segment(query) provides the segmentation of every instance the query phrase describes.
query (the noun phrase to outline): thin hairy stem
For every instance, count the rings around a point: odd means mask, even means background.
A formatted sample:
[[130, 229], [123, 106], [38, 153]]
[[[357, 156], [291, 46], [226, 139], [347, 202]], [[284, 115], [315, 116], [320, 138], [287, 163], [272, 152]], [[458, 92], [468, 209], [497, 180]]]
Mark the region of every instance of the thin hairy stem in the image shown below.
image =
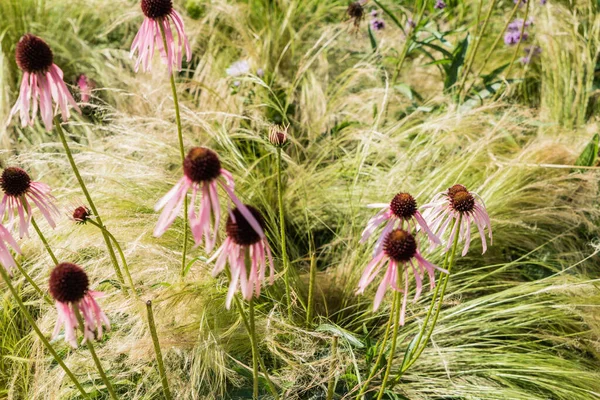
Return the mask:
[[308, 327], [312, 322], [312, 317], [314, 305], [314, 296], [316, 273], [316, 256], [313, 251], [313, 253], [311, 253], [309, 275], [309, 288], [307, 305], [306, 318], [306, 323]]
[[335, 383], [336, 381], [334, 371], [336, 370], [337, 362], [337, 358], [338, 336], [336, 335], [332, 337], [331, 351], [330, 376], [328, 384], [327, 396], [326, 400], [332, 400], [335, 389]]
[[59, 263], [57, 258], [48, 243], [44, 235], [37, 224], [37, 223], [32, 215], [31, 220], [31, 222], [39, 237], [43, 243], [44, 246], [46, 250], [55, 264], [56, 265]]
[[153, 342], [157, 362], [159, 371], [161, 378], [161, 382], [163, 389], [166, 400], [171, 400], [172, 398], [166, 374], [161, 350], [159, 340], [156, 329], [154, 317], [152, 307], [152, 301], [148, 300], [146, 304], [148, 320], [149, 327]]
[[284, 273], [284, 281], [285, 285], [288, 319], [292, 319], [292, 306], [290, 282], [290, 269], [288, 255], [287, 256], [286, 238], [285, 221], [284, 217], [283, 200], [282, 175], [282, 151], [281, 147], [277, 147], [277, 184], [280, 230], [281, 244], [282, 258]]
[[[81, 176], [72, 154], [59, 120], [56, 116], [54, 119], [54, 123], [67, 156], [69, 163], [84, 194], [92, 211], [96, 218], [99, 225], [104, 227], [104, 225], [93, 200]], [[105, 242], [118, 279], [121, 284], [124, 285], [124, 280], [110, 238], [103, 229], [102, 233]], [[122, 286], [124, 291], [126, 292], [126, 288]]]
[[88, 394], [71, 371], [65, 364], [41, 331], [37, 325], [34, 319], [28, 311], [18, 293], [12, 284], [11, 280], [6, 271], [1, 265], [0, 268], [0, 275], [1, 275], [18, 305], [21, 311], [46, 348], [55, 360], [75, 385], [84, 398], [88, 399], [90, 398]]
[[[173, 97], [175, 112], [178, 137], [181, 162], [183, 163], [185, 159], [185, 152], [183, 138], [181, 119], [179, 103], [175, 81], [175, 73], [173, 70], [170, 74], [170, 83]], [[188, 223], [189, 225], [188, 216], [188, 200], [187, 195], [184, 198], [184, 236], [182, 248], [181, 277], [184, 276], [186, 268], [186, 260], [188, 240]], [[163, 41], [164, 49], [167, 49], [167, 42], [162, 21], [158, 23]]]
[[[111, 383], [106, 374], [96, 353], [93, 345], [92, 340], [87, 339], [86, 342], [88, 348], [91, 354], [97, 369], [110, 395], [113, 400], [118, 400]], [[81, 332], [85, 332], [85, 325], [82, 317], [77, 302], [72, 304]]]
[[[401, 299], [402, 297], [400, 291], [394, 291], [394, 300], [396, 312], [395, 316], [391, 314], [389, 319], [394, 318], [393, 323], [393, 329], [391, 345], [390, 352], [388, 357], [388, 361], [387, 365], [377, 400], [381, 400], [385, 392], [386, 387], [394, 360], [394, 356], [396, 348], [397, 341], [397, 337], [399, 326], [399, 321], [401, 313]], [[400, 269], [399, 267], [397, 273], [400, 278]]]
[[[15, 263], [17, 267], [20, 272], [25, 278], [27, 281], [44, 300], [47, 303], [53, 307], [54, 303], [41, 289], [24, 269], [19, 261], [15, 260]], [[0, 269], [4, 268], [4, 267], [0, 265]]]

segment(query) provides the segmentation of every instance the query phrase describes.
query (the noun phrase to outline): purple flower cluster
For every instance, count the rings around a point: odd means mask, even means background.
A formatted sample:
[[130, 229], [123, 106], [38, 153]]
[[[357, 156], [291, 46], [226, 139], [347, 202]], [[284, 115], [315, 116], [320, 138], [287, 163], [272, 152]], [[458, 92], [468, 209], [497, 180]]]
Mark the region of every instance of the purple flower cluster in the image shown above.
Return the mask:
[[504, 41], [506, 45], [511, 46], [516, 44], [522, 41], [526, 41], [529, 36], [525, 29], [529, 27], [533, 22], [530, 20], [524, 22], [523, 19], [516, 19], [508, 25], [507, 31], [504, 37]]
[[447, 5], [446, 4], [445, 2], [441, 0], [437, 0], [435, 5], [434, 8], [437, 9], [445, 9]]
[[370, 14], [371, 15], [371, 19], [370, 24], [371, 24], [371, 28], [376, 31], [380, 31], [384, 29], [385, 27], [385, 23], [383, 19], [379, 17], [379, 12], [376, 10], [372, 10]]

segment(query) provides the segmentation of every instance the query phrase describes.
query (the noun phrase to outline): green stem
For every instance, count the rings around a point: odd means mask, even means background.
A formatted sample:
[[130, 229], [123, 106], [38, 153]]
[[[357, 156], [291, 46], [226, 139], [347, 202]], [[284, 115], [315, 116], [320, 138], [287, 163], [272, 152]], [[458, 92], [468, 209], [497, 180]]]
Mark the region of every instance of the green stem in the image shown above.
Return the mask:
[[394, 314], [397, 310], [396, 309], [396, 303], [392, 301], [392, 306], [384, 334], [384, 335], [379, 346], [378, 356], [373, 366], [367, 379], [364, 383], [355, 400], [360, 400], [367, 389], [368, 385], [375, 376], [379, 368], [382, 359], [385, 352], [385, 348], [390, 332]]
[[21, 311], [46, 348], [60, 366], [75, 385], [85, 399], [89, 399], [89, 396], [70, 369], [65, 364], [41, 331], [33, 318], [23, 303], [12, 283], [5, 269], [0, 266], [0, 274], [4, 280], [17, 303]]
[[419, 12], [417, 19], [414, 21], [415, 27], [411, 29], [404, 44], [400, 59], [395, 69], [392, 81], [392, 88], [394, 87], [399, 76], [400, 72], [408, 54], [408, 50], [412, 41], [412, 40], [416, 33], [417, 28], [419, 25], [425, 11], [427, 3], [427, 0], [423, 0], [422, 7]]
[[156, 329], [154, 317], [152, 307], [152, 301], [148, 300], [146, 303], [149, 327], [151, 334], [154, 346], [155, 353], [164, 393], [166, 399], [171, 400], [172, 398], [169, 387], [168, 381], [165, 370], [163, 360], [162, 354], [158, 337]]
[[[35, 290], [49, 305], [54, 306], [54, 302], [47, 296], [28, 274], [24, 269], [20, 263], [15, 258], [15, 263], [18, 269], [25, 278], [27, 281]], [[2, 266], [0, 266], [0, 269], [5, 268]]]
[[499, 43], [517, 11], [518, 7], [520, 6], [520, 2], [516, 2], [512, 10], [510, 15], [501, 31], [497, 36], [494, 42], [488, 51], [486, 55], [483, 60], [483, 62], [476, 75], [475, 76], [475, 80], [472, 81], [468, 89], [464, 93], [465, 97], [471, 91], [476, 81], [477, 77], [481, 76], [482, 73], [496, 48]]
[[89, 222], [93, 225], [99, 228], [102, 232], [107, 234], [114, 244], [119, 254], [126, 275], [129, 282], [130, 287], [135, 296], [138, 297], [133, 280], [130, 273], [126, 258], [122, 249], [120, 245], [112, 233], [107, 229], [91, 219], [87, 219], [86, 223]]
[[[394, 317], [392, 338], [391, 346], [387, 365], [384, 376], [378, 396], [376, 400], [381, 400], [384, 394], [387, 382], [389, 378], [394, 359], [394, 357], [397, 341], [397, 337], [399, 326], [399, 319], [402, 312], [401, 309], [401, 293], [397, 291], [394, 291], [394, 301], [395, 305], [396, 313]], [[400, 270], [398, 267], [398, 275], [400, 278]], [[393, 318], [391, 314], [389, 318]]]
[[312, 322], [312, 316], [314, 304], [314, 290], [316, 274], [316, 256], [313, 252], [311, 255], [309, 275], [309, 288], [307, 305], [306, 322], [307, 326], [310, 326]]
[[336, 370], [337, 362], [337, 358], [338, 336], [336, 335], [332, 337], [331, 351], [332, 355], [331, 356], [330, 373], [331, 375], [329, 379], [328, 386], [327, 395], [326, 400], [332, 400], [335, 389], [335, 374], [332, 372]]
[[[106, 375], [98, 357], [96, 353], [93, 345], [92, 340], [86, 340], [87, 346], [91, 354], [95, 364], [100, 374], [101, 378], [105, 385], [110, 395], [113, 400], [118, 400], [110, 381]], [[84, 322], [82, 317], [77, 303], [72, 303], [73, 309], [75, 314], [81, 331], [85, 333], [85, 327]]]
[[[180, 154], [182, 165], [185, 159], [185, 152], [183, 138], [181, 119], [179, 103], [175, 81], [175, 72], [170, 73], [170, 82], [174, 103], [175, 112]], [[188, 200], [186, 195], [184, 201], [184, 235], [182, 252], [181, 275], [183, 278], [186, 268], [186, 261], [188, 238]], [[163, 24], [159, 22], [159, 26], [163, 42], [164, 48], [167, 49], [167, 43], [165, 34]]]
[[[262, 369], [264, 377], [265, 377], [270, 390], [276, 400], [279, 400], [279, 396], [276, 389], [269, 376], [263, 361], [261, 357], [258, 357], [261, 369]], [[247, 318], [245, 314], [241, 303], [238, 297], [234, 295], [234, 299], [236, 303], [236, 307], [238, 310], [242, 319], [244, 325], [250, 337], [252, 342], [251, 328]]]
[[249, 304], [249, 318], [250, 334], [252, 350], [253, 364], [253, 399], [258, 399], [258, 349], [256, 333], [255, 328], [254, 303], [253, 299], [250, 299]]
[[55, 264], [56, 265], [59, 263], [57, 258], [48, 243], [48, 242], [37, 224], [35, 220], [32, 215], [31, 220], [31, 222], [39, 237], [43, 243], [44, 246], [46, 250]]
[[[442, 277], [443, 281], [438, 305], [431, 326], [423, 343], [423, 346], [419, 349], [415, 355], [399, 372], [395, 379], [396, 382], [401, 378], [402, 374], [410, 368], [418, 359], [426, 347], [436, 325], [443, 303], [448, 281], [449, 279], [452, 268], [455, 262], [455, 257], [458, 244], [458, 240], [460, 235], [460, 225], [462, 220], [462, 216], [461, 214], [454, 224], [457, 225], [457, 230], [454, 239], [450, 255], [449, 263], [447, 269], [448, 273]], [[454, 225], [451, 231], [454, 229]]]
[[[88, 202], [90, 207], [100, 226], [104, 227], [103, 223], [96, 207], [80, 174], [77, 166], [75, 162], [59, 120], [55, 116], [54, 123], [64, 148], [71, 167], [82, 190]], [[124, 280], [112, 245], [110, 239], [103, 229], [102, 233], [105, 242], [118, 279], [121, 284], [124, 284]], [[126, 292], [124, 285], [122, 289]]]
[[292, 320], [292, 311], [291, 307], [292, 303], [291, 296], [291, 291], [289, 279], [290, 273], [289, 262], [287, 253], [285, 224], [284, 215], [283, 200], [282, 177], [282, 151], [281, 147], [277, 147], [277, 182], [278, 202], [280, 226], [281, 247], [284, 272], [284, 279], [286, 295], [288, 319]]
[[486, 29], [492, 14], [494, 8], [498, 0], [493, 0], [490, 6], [482, 27], [480, 32], [477, 35], [476, 42], [470, 57], [462, 79], [457, 92], [456, 91], [459, 101], [460, 99], [461, 92], [464, 87], [467, 78], [470, 73], [474, 60]]

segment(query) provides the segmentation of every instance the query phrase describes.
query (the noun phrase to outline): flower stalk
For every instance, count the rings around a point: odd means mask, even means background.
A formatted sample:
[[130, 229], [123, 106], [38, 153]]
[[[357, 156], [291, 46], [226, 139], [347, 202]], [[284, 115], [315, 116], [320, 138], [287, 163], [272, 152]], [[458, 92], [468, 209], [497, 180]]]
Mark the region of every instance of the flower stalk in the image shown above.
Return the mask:
[[337, 360], [338, 336], [334, 335], [332, 339], [331, 350], [330, 378], [329, 378], [327, 394], [326, 400], [333, 400], [333, 395], [335, 391], [335, 383], [336, 381], [334, 371], [336, 370]]
[[155, 353], [162, 384], [165, 397], [167, 400], [171, 400], [172, 398], [166, 374], [161, 350], [159, 340], [156, 329], [154, 317], [152, 307], [152, 301], [148, 300], [146, 304], [148, 320], [149, 327], [153, 342], [154, 346]]
[[287, 252], [286, 239], [286, 234], [284, 214], [283, 203], [282, 172], [282, 150], [279, 145], [277, 148], [277, 182], [278, 202], [280, 226], [281, 248], [284, 273], [284, 280], [286, 295], [286, 304], [288, 316], [288, 319], [292, 320], [292, 302], [291, 298], [290, 275], [289, 261]]
[[[69, 163], [84, 194], [93, 213], [96, 217], [99, 225], [104, 227], [103, 223], [93, 200], [80, 174], [72, 154], [59, 120], [55, 116], [54, 123], [66, 153]], [[115, 254], [110, 238], [107, 234], [105, 228], [102, 233], [105, 242], [116, 274], [118, 279], [121, 284], [124, 284], [124, 279]], [[124, 285], [122, 289], [126, 292]]]
[[[390, 319], [394, 318], [393, 319], [393, 331], [391, 341], [391, 345], [390, 352], [388, 356], [388, 361], [387, 365], [377, 400], [381, 400], [385, 392], [385, 389], [390, 375], [391, 369], [393, 364], [397, 341], [397, 336], [400, 323], [399, 319], [402, 313], [400, 309], [401, 304], [401, 297], [400, 292], [394, 290], [394, 307], [396, 310], [396, 315], [390, 314]], [[399, 281], [401, 279], [400, 270], [397, 271]]]
[[[22, 266], [20, 262], [15, 259], [15, 264], [20, 272], [25, 278], [27, 281], [34, 289], [40, 296], [42, 298], [46, 301], [49, 305], [54, 306], [54, 304], [52, 300], [47, 296], [35, 282]], [[2, 265], [1, 267], [0, 265], [0, 269], [3, 269]]]
[[39, 237], [43, 243], [44, 246], [54, 263], [56, 265], [59, 263], [57, 258], [56, 257], [44, 235], [37, 224], [37, 223], [32, 215], [31, 219], [31, 223], [33, 226]]

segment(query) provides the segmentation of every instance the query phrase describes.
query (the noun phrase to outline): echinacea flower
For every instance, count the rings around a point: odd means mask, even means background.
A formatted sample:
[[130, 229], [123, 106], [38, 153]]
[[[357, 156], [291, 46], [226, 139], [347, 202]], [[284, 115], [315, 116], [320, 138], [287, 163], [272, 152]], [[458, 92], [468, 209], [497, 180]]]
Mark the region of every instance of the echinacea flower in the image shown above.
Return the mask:
[[[132, 59], [136, 51], [139, 51], [135, 66], [135, 71], [137, 72], [141, 63], [144, 73], [150, 70], [155, 47], [157, 47], [162, 59], [168, 66], [169, 74], [174, 68], [181, 71], [183, 47], [185, 47], [187, 63], [191, 60], [191, 51], [188, 39], [185, 33], [183, 20], [181, 16], [173, 7], [172, 0], [141, 0], [141, 7], [145, 17], [143, 22], [132, 44], [130, 55]], [[176, 44], [171, 25], [172, 22], [177, 33], [178, 39]], [[164, 42], [161, 31], [161, 27], [164, 32], [165, 38]], [[164, 43], [166, 41], [166, 50]]]
[[[219, 185], [225, 190], [229, 197], [262, 239], [264, 237], [264, 233], [259, 223], [234, 193], [234, 184], [232, 174], [221, 167], [220, 160], [215, 152], [205, 147], [194, 147], [189, 152], [184, 161], [183, 166], [184, 175], [178, 182], [155, 206], [155, 211], [163, 209], [154, 231], [154, 237], [161, 237], [171, 225], [181, 211], [187, 193], [191, 188], [192, 194], [188, 215], [193, 236], [197, 246], [205, 237], [205, 245], [207, 253], [211, 251], [216, 241], [220, 219], [220, 209], [217, 189]], [[198, 214], [196, 214], [196, 197], [200, 192], [200, 197]]]
[[408, 229], [411, 230], [411, 221], [416, 229], [418, 227], [427, 234], [432, 247], [441, 243], [440, 239], [432, 232], [422, 215], [418, 210], [416, 200], [408, 193], [401, 192], [396, 195], [389, 204], [383, 203], [377, 203], [368, 205], [369, 208], [382, 208], [375, 216], [370, 219], [362, 234], [360, 243], [364, 243], [382, 223], [387, 222], [380, 236], [375, 245], [374, 254], [378, 254], [381, 250], [383, 242], [389, 233], [399, 224], [400, 228], [404, 228], [405, 221]]
[[58, 210], [54, 203], [55, 199], [51, 194], [51, 189], [47, 184], [33, 181], [24, 169], [16, 167], [7, 167], [0, 176], [0, 187], [4, 193], [0, 207], [0, 221], [8, 220], [8, 226], [12, 227], [17, 215], [19, 219], [19, 231], [21, 239], [28, 234], [29, 225], [31, 220], [31, 208], [30, 201], [35, 204], [52, 228], [56, 227], [53, 216], [57, 214]]
[[447, 240], [446, 251], [449, 250], [456, 236], [459, 235], [458, 240], [464, 242], [462, 256], [466, 255], [469, 249], [471, 238], [471, 224], [475, 223], [479, 232], [482, 243], [482, 253], [486, 253], [487, 245], [484, 231], [487, 227], [491, 245], [492, 236], [491, 222], [483, 201], [479, 195], [473, 192], [468, 191], [465, 186], [458, 184], [453, 186], [446, 191], [436, 195], [429, 204], [423, 206], [422, 208], [425, 209], [424, 216], [428, 222], [431, 230], [440, 237], [444, 234], [447, 229], [452, 226], [450, 234]]
[[76, 306], [79, 310], [84, 321], [83, 344], [88, 340], [101, 339], [103, 332], [103, 327], [110, 330], [110, 322], [95, 300], [104, 294], [89, 290], [89, 279], [84, 270], [78, 265], [70, 263], [60, 263], [51, 272], [49, 283], [49, 290], [56, 303], [58, 315], [53, 337], [57, 337], [64, 325], [65, 339], [74, 349], [78, 347], [76, 332], [78, 325], [76, 313]]
[[63, 121], [67, 121], [70, 115], [68, 104], [70, 104], [76, 111], [81, 112], [63, 80], [63, 72], [53, 61], [53, 54], [49, 46], [40, 38], [31, 34], [26, 34], [18, 42], [16, 48], [16, 63], [23, 73], [18, 100], [10, 112], [10, 119], [19, 112], [23, 128], [28, 125], [33, 126], [36, 114], [39, 108], [43, 123], [49, 132], [52, 128], [52, 121], [54, 116], [53, 101], [57, 103], [61, 111]]
[[281, 126], [283, 125], [272, 125], [269, 129], [269, 140], [271, 144], [277, 147], [283, 146], [287, 141], [289, 125]]
[[95, 86], [94, 83], [85, 75], [83, 74], [78, 77], [77, 82], [78, 87], [80, 92], [80, 97], [81, 101], [85, 103], [89, 102], [91, 95], [92, 90]]
[[[387, 267], [385, 274], [379, 285], [373, 304], [374, 312], [378, 309], [384, 297], [388, 287], [404, 293], [400, 318], [400, 324], [404, 326], [406, 305], [409, 288], [409, 267], [416, 282], [415, 302], [420, 296], [425, 272], [429, 275], [430, 287], [435, 288], [435, 270], [447, 273], [444, 269], [438, 267], [423, 258], [418, 249], [417, 241], [413, 235], [404, 229], [396, 229], [386, 234], [384, 242], [383, 251], [376, 255], [365, 269], [358, 285], [357, 294], [362, 294], [370, 283], [375, 279], [384, 266]], [[404, 288], [399, 288], [403, 280]]]
[[[253, 297], [259, 297], [266, 274], [266, 264], [268, 259], [270, 270], [269, 284], [273, 284], [274, 276], [274, 269], [272, 256], [266, 238], [260, 236], [238, 207], [230, 212], [226, 225], [227, 237], [222, 245], [208, 262], [216, 261], [212, 276], [216, 276], [224, 270], [227, 263], [229, 264], [230, 275], [230, 283], [226, 299], [226, 308], [229, 309], [238, 285], [244, 299], [249, 301]], [[264, 219], [257, 209], [248, 205], [244, 205], [258, 223], [264, 230]]]
[[15, 261], [13, 257], [10, 252], [9, 245], [16, 253], [21, 254], [21, 250], [16, 241], [12, 236], [10, 232], [4, 225], [0, 224], [0, 268], [4, 267], [9, 274], [12, 275], [12, 268], [16, 267]]

